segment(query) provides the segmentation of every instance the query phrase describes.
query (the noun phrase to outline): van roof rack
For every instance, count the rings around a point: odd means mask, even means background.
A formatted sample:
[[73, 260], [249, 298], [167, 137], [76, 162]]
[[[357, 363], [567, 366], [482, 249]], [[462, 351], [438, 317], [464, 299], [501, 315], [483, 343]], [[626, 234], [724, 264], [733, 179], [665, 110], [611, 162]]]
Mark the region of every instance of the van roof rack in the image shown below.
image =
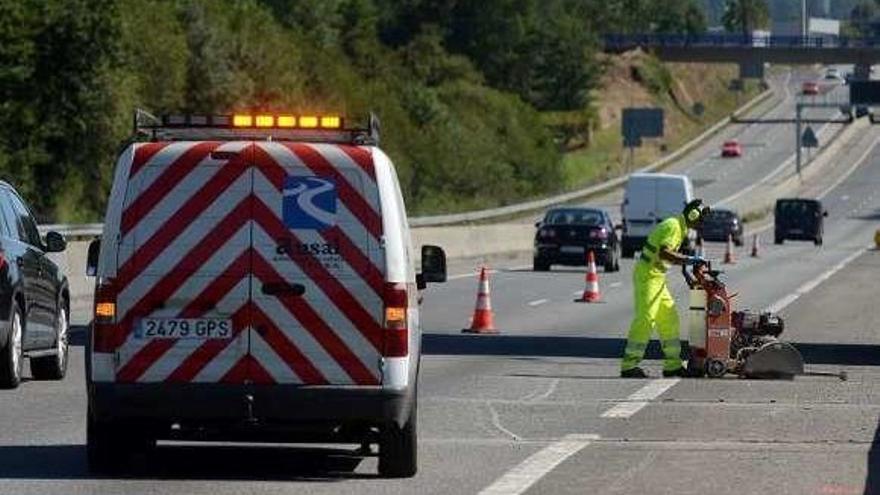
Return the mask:
[[380, 139], [380, 123], [378, 117], [372, 112], [368, 114], [362, 126], [345, 126], [348, 122], [340, 116], [332, 115], [266, 113], [262, 112], [212, 115], [198, 114], [173, 114], [157, 116], [138, 108], [133, 111], [133, 132], [135, 140], [166, 141], [207, 140], [304, 141], [378, 146]]

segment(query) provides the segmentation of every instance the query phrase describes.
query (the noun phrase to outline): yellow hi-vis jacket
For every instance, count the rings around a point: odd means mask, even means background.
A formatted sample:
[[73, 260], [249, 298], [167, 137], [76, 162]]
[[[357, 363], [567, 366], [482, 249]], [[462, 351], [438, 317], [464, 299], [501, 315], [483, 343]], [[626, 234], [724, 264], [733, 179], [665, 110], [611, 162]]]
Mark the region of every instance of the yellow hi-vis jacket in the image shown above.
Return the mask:
[[669, 264], [661, 259], [659, 255], [660, 250], [664, 247], [672, 251], [677, 251], [685, 239], [687, 232], [687, 226], [683, 215], [678, 215], [666, 219], [659, 223], [650, 234], [642, 250], [640, 261], [648, 264], [654, 269], [664, 273], [667, 271]]

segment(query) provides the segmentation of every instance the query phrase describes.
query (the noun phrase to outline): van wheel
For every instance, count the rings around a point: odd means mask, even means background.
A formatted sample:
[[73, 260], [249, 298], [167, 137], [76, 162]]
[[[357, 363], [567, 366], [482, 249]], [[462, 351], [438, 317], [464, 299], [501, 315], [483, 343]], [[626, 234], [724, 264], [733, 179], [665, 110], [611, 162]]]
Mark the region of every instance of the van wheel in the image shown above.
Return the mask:
[[18, 307], [13, 300], [9, 329], [6, 341], [0, 353], [0, 388], [11, 389], [17, 388], [21, 381], [22, 367], [22, 337], [23, 333], [22, 326], [22, 321]]
[[65, 377], [67, 368], [69, 348], [69, 325], [66, 310], [63, 305], [56, 318], [56, 355], [34, 358], [30, 359], [31, 371], [35, 379], [42, 380], [61, 380]]
[[635, 250], [629, 247], [625, 246], [624, 245], [621, 249], [621, 254], [623, 258], [633, 258], [635, 253]]
[[778, 245], [782, 245], [784, 242], [784, 238], [782, 237], [775, 237], [774, 240], [774, 244]]
[[396, 423], [390, 423], [380, 431], [378, 472], [380, 476], [388, 478], [406, 478], [414, 476], [417, 470], [417, 403], [414, 399], [411, 411], [406, 423], [401, 429]]
[[550, 271], [550, 263], [543, 261], [538, 258], [533, 258], [533, 271], [540, 272]]
[[616, 249], [609, 252], [608, 257], [604, 266], [605, 272], [615, 272], [619, 270], [619, 263], [618, 259], [619, 257], [619, 253]]
[[90, 411], [87, 415], [86, 447], [88, 470], [94, 473], [112, 473], [120, 470], [124, 464], [126, 455], [124, 442], [122, 440], [122, 432], [111, 423], [97, 420], [93, 418]]
[[146, 435], [133, 434], [134, 427], [126, 428], [122, 425], [111, 422], [94, 419], [92, 413], [88, 410], [87, 417], [86, 448], [88, 469], [93, 473], [118, 473], [124, 468], [132, 453], [147, 451], [155, 447], [155, 440]]

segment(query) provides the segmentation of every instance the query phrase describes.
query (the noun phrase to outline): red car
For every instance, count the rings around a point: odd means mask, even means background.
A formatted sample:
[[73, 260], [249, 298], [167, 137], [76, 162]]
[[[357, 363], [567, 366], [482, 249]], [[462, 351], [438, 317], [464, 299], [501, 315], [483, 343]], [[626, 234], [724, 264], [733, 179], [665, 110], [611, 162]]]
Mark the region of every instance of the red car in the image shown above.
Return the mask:
[[802, 94], [807, 95], [819, 95], [819, 84], [814, 81], [805, 81], [802, 85]]
[[736, 140], [728, 140], [723, 143], [721, 153], [721, 157], [741, 157], [743, 153], [742, 145]]

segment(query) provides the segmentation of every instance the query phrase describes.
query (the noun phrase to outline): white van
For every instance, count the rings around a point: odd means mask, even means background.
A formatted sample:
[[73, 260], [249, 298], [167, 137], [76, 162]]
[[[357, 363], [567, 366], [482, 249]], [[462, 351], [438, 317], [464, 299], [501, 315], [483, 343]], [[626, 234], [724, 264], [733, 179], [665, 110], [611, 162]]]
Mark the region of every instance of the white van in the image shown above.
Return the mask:
[[446, 266], [444, 251], [434, 245], [421, 248], [422, 272], [416, 274], [406, 212], [393, 163], [378, 147], [378, 124], [373, 117], [365, 128], [346, 128], [341, 118], [285, 115], [167, 116], [160, 119], [140, 113], [135, 117], [137, 138], [118, 158], [101, 240], [89, 249], [89, 272], [97, 276], [93, 323], [87, 345], [88, 422], [87, 445], [89, 467], [97, 471], [119, 469], [130, 452], [155, 445], [157, 439], [212, 441], [305, 442], [379, 444], [379, 473], [391, 477], [412, 476], [416, 471], [416, 388], [420, 354], [419, 292], [429, 282], [445, 282]]
[[[626, 184], [622, 207], [623, 229], [621, 241], [623, 257], [631, 258], [642, 246], [657, 223], [671, 216], [681, 214], [684, 208], [693, 198], [693, 186], [688, 176], [657, 173], [636, 173], [630, 175]], [[688, 238], [683, 249], [689, 248], [692, 239]]]

